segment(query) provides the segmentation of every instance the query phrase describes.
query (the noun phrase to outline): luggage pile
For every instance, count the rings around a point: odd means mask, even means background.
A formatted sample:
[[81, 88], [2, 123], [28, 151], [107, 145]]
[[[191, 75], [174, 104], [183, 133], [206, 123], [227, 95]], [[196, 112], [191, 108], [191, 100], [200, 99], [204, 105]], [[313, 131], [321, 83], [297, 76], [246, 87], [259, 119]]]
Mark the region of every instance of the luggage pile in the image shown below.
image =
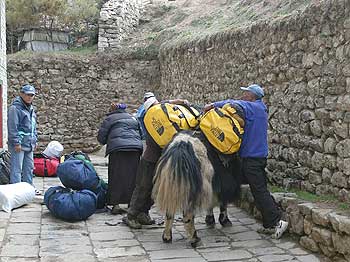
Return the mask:
[[42, 153], [38, 154], [34, 154], [34, 168], [33, 172], [36, 176], [43, 177], [52, 177], [56, 176], [57, 168], [60, 162], [60, 157], [62, 153], [64, 148], [63, 147], [58, 141], [51, 141]]
[[60, 186], [52, 187], [45, 192], [44, 201], [47, 207], [54, 216], [69, 221], [76, 221], [85, 220], [94, 213], [95, 213], [96, 209], [100, 209], [105, 207], [107, 192], [107, 185], [97, 174], [88, 155], [81, 152], [74, 152], [65, 156], [64, 162], [59, 164], [57, 170], [57, 175], [64, 187]]

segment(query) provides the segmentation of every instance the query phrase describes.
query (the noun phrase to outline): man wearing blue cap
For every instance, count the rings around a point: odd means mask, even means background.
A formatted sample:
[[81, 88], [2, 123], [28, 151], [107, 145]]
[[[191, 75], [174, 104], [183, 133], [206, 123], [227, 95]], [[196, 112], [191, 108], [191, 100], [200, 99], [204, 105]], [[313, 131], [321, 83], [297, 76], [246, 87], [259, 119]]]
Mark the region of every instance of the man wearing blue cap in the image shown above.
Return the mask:
[[267, 184], [265, 168], [267, 163], [268, 149], [267, 133], [268, 127], [268, 111], [266, 106], [262, 100], [264, 93], [263, 89], [258, 84], [253, 84], [247, 87], [240, 87], [244, 92], [241, 100], [233, 100], [231, 99], [212, 103], [205, 106], [204, 112], [214, 107], [222, 107], [228, 103], [242, 110], [244, 114], [245, 125], [244, 128], [244, 133], [241, 146], [239, 152], [242, 162], [242, 174], [250, 186], [251, 191], [254, 197], [256, 206], [263, 216], [263, 220], [264, 232], [272, 232], [274, 238], [280, 238], [287, 229], [288, 222], [281, 220], [282, 213], [267, 188]]
[[[36, 120], [36, 115], [32, 103], [36, 92], [33, 86], [28, 84], [21, 87], [20, 93], [13, 102], [8, 111], [8, 144], [11, 155], [11, 160], [10, 183], [26, 182], [33, 185], [33, 180], [32, 182], [34, 165], [33, 156], [33, 152], [36, 146], [37, 141]], [[35, 194], [41, 194], [37, 189]]]

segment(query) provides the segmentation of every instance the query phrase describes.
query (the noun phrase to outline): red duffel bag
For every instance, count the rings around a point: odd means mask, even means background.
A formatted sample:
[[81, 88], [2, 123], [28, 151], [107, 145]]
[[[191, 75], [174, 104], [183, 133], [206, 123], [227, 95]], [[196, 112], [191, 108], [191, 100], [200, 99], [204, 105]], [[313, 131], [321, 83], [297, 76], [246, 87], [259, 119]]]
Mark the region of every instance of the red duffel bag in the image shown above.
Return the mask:
[[34, 154], [34, 168], [33, 173], [37, 176], [45, 177], [49, 177], [56, 176], [57, 166], [58, 168], [59, 163], [59, 159], [55, 158], [48, 158], [41, 154]]

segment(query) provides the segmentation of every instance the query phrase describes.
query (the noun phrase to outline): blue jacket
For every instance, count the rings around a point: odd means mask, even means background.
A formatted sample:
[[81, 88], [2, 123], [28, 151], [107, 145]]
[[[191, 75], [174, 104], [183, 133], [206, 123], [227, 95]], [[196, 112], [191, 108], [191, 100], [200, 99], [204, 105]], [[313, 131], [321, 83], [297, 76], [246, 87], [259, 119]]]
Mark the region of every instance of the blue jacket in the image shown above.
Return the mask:
[[126, 112], [122, 109], [118, 109], [110, 113], [108, 113], [101, 126], [98, 132], [97, 140], [102, 144], [107, 144], [106, 151], [106, 156], [113, 151], [142, 151], [143, 147], [140, 131], [139, 124], [136, 118]]
[[144, 123], [144, 118], [146, 111], [143, 104], [137, 109], [136, 116], [139, 122], [141, 131], [142, 140], [145, 140], [146, 138], [146, 129]]
[[262, 100], [257, 100], [253, 102], [246, 101], [240, 100], [226, 100], [222, 101], [216, 102], [214, 104], [215, 107], [221, 107], [227, 103], [233, 104], [237, 104], [243, 108], [245, 121], [244, 133], [239, 153], [242, 158], [248, 157], [255, 158], [266, 158], [268, 154], [268, 140], [267, 136], [268, 124], [268, 113], [266, 105], [264, 104]]
[[8, 111], [8, 118], [7, 122], [8, 128], [8, 143], [10, 147], [13, 147], [20, 144], [23, 151], [33, 151], [36, 145], [37, 141], [36, 119], [36, 115], [34, 109], [32, 105], [26, 105], [22, 99], [18, 95], [13, 102]]

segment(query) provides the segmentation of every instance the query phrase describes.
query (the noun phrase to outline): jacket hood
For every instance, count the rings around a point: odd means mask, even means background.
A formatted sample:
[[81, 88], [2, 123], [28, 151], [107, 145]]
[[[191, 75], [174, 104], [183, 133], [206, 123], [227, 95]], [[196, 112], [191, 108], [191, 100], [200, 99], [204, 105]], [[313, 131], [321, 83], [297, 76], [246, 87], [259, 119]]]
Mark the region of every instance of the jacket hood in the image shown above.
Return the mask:
[[117, 109], [113, 111], [106, 114], [106, 116], [107, 116], [118, 113], [126, 113], [126, 110], [124, 109]]
[[18, 108], [20, 108], [30, 110], [32, 106], [33, 105], [29, 105], [27, 106], [23, 100], [19, 95], [18, 98], [17, 96], [13, 102], [13, 105], [17, 107]]

